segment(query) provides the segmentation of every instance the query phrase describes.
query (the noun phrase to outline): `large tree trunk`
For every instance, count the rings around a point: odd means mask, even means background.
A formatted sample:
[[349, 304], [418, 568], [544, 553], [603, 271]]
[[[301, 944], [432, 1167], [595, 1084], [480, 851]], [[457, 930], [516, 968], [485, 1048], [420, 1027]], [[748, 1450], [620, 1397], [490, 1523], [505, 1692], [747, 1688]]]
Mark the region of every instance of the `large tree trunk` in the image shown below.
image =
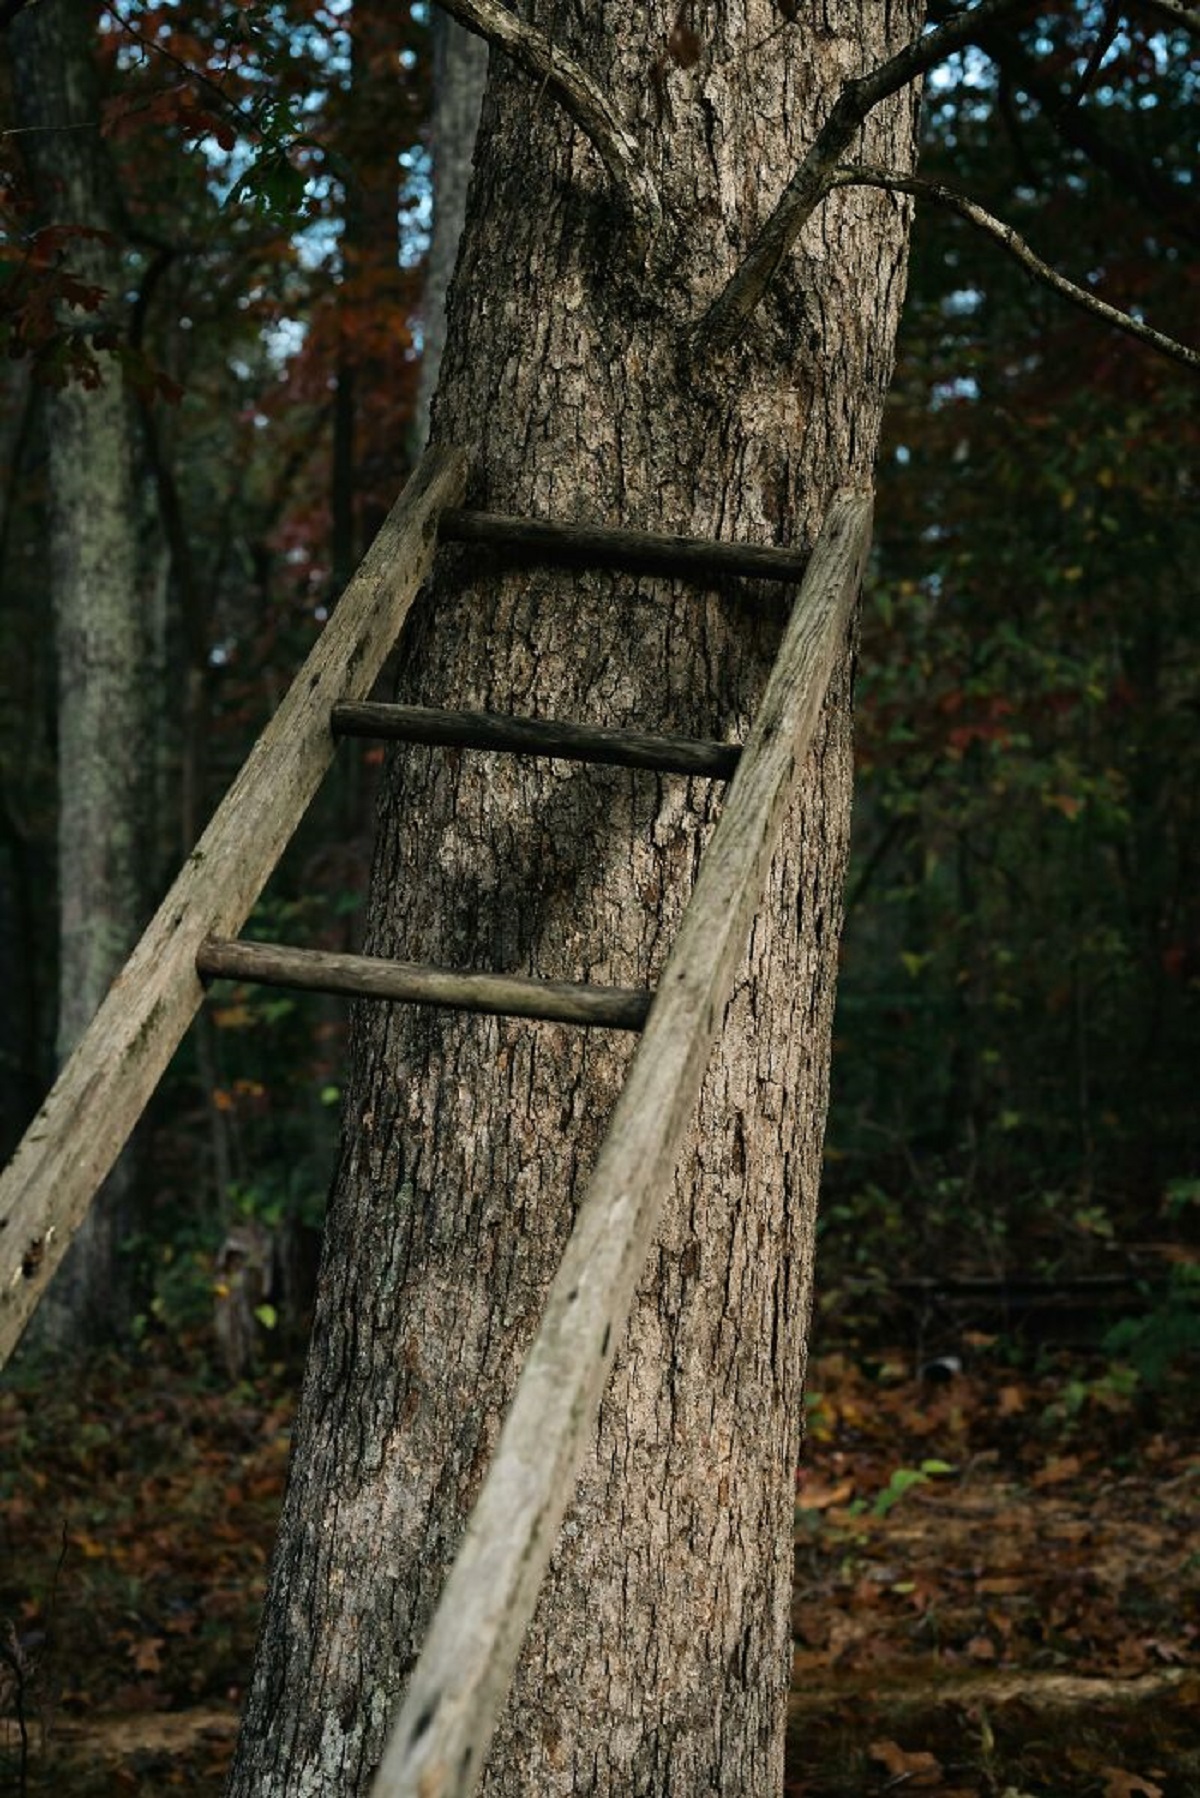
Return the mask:
[[[535, 20], [609, 86], [660, 181], [674, 245], [665, 276], [639, 277], [590, 146], [525, 78], [494, 56], [432, 435], [470, 449], [473, 503], [500, 510], [764, 542], [810, 542], [836, 486], [869, 480], [903, 288], [906, 211], [864, 192], [826, 203], [736, 355], [706, 367], [677, 361], [684, 326], [715, 295], [848, 75], [874, 64], [918, 30], [921, 5], [838, 5], [787, 27], [766, 0], [720, 0], [697, 17], [701, 55], [691, 70], [657, 58], [674, 14], [607, 1], [582, 10], [533, 6]], [[489, 1794], [778, 1794], [782, 1781], [793, 1491], [850, 787], [849, 663], [836, 677], [635, 1312], [484, 1781]], [[470, 1506], [633, 1046], [613, 1034], [380, 1009], [357, 1015], [343, 1155], [332, 1201], [315, 1331], [254, 1685], [231, 1793], [364, 1792]], [[709, 782], [407, 749], [393, 761], [382, 806], [368, 945], [378, 953], [628, 985], [655, 979], [721, 799]], [[409, 642], [403, 697], [736, 738], [754, 712], [781, 631], [779, 601], [733, 582], [723, 592], [631, 577], [502, 571], [448, 555]], [[912, 93], [883, 108], [865, 133], [870, 160], [908, 167], [914, 150]]]
[[[60, 936], [58, 1054], [63, 1061], [90, 1020], [135, 937], [143, 909], [148, 749], [146, 677], [147, 628], [140, 599], [139, 508], [135, 483], [131, 415], [117, 361], [102, 353], [97, 358], [101, 381], [92, 391], [75, 379], [45, 399], [49, 462], [49, 589], [53, 601], [58, 669], [59, 877]], [[65, 258], [74, 275], [105, 292], [98, 311], [65, 317], [64, 324], [91, 332], [111, 323], [125, 308], [125, 280], [114, 237], [119, 218], [102, 140], [90, 12], [73, 0], [45, 0], [22, 11], [8, 30], [15, 100], [42, 223], [82, 229], [85, 235], [66, 238]], [[111, 1333], [118, 1312], [118, 1255], [132, 1175], [129, 1157], [114, 1172], [80, 1232], [41, 1310], [40, 1339], [61, 1346]]]

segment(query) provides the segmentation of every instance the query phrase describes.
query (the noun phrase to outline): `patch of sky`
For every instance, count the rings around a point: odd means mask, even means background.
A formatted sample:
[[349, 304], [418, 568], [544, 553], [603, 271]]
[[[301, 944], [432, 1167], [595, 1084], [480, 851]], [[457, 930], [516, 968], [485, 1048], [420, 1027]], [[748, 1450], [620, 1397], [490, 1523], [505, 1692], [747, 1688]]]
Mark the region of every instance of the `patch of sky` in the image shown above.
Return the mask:
[[977, 310], [982, 303], [984, 296], [982, 291], [974, 287], [966, 287], [955, 290], [943, 297], [940, 303], [940, 309], [945, 316], [952, 318], [969, 316]]
[[298, 319], [283, 318], [266, 327], [263, 333], [263, 344], [269, 359], [277, 366], [281, 366], [292, 356], [298, 353], [306, 340], [308, 327], [306, 322]]
[[976, 89], [989, 89], [995, 84], [990, 61], [983, 53], [973, 46], [969, 46], [949, 57], [946, 62], [931, 71], [928, 78], [928, 84], [935, 92], [961, 86]]
[[404, 173], [399, 198], [401, 231], [400, 246], [400, 259], [402, 267], [411, 268], [417, 265], [429, 251], [431, 237], [433, 200], [431, 156], [427, 146], [417, 145], [401, 154], [399, 160]]
[[958, 402], [978, 400], [980, 393], [978, 381], [973, 376], [956, 376], [947, 380], [935, 383], [930, 390], [930, 405], [933, 410]]

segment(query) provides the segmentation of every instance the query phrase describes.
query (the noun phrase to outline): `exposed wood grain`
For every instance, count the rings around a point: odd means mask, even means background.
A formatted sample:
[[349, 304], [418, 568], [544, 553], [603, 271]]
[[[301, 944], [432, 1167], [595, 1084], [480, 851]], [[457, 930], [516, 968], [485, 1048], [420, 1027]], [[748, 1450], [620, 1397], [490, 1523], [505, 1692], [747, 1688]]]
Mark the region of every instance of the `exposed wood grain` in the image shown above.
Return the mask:
[[659, 734], [487, 713], [371, 703], [336, 705], [331, 722], [335, 735], [405, 741], [433, 745], [486, 749], [727, 779], [733, 777], [741, 747], [669, 734]]
[[458, 972], [421, 964], [360, 955], [330, 953], [256, 942], [209, 939], [197, 954], [197, 967], [204, 979], [222, 978], [393, 1001], [442, 1006], [451, 1009], [629, 1030], [642, 1029], [654, 995], [646, 990], [552, 981], [488, 972]]
[[338, 604], [325, 630], [62, 1072], [0, 1181], [0, 1366], [6, 1360], [86, 1212], [95, 1192], [113, 1164], [204, 994], [194, 961], [206, 937], [229, 935], [242, 925], [336, 751], [328, 720], [335, 701], [368, 693], [434, 558], [437, 510], [462, 498], [466, 463], [460, 452], [440, 450], [424, 457]]
[[592, 1441], [601, 1394], [655, 1230], [678, 1151], [747, 941], [791, 793], [801, 772], [832, 669], [842, 652], [869, 542], [870, 498], [849, 491], [838, 496], [828, 514], [768, 686], [662, 978], [647, 1026], [561, 1264], [483, 1489], [442, 1595], [374, 1786], [372, 1798], [467, 1798], [474, 1790], [587, 1442]]
[[443, 514], [438, 531], [443, 540], [482, 545], [532, 559], [592, 566], [611, 566], [701, 581], [733, 576], [793, 582], [801, 580], [809, 557], [804, 551], [589, 525], [571, 524], [451, 508]]

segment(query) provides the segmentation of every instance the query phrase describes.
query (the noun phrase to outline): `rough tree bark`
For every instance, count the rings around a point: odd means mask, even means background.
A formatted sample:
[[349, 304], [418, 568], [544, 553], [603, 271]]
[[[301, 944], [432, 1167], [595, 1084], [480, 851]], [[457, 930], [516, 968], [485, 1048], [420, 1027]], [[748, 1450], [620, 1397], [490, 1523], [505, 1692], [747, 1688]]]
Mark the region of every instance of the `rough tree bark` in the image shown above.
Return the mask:
[[[922, 5], [831, 0], [788, 23], [769, 0], [717, 0], [703, 11], [605, 1], [568, 10], [537, 0], [527, 15], [604, 84], [658, 181], [667, 221], [649, 274], [638, 266], [593, 149], [538, 86], [493, 55], [432, 436], [470, 449], [473, 504], [501, 510], [763, 542], [810, 543], [836, 486], [869, 481], [904, 284], [907, 201], [863, 190], [823, 204], [734, 353], [697, 361], [685, 329], [716, 296], [848, 77], [875, 65], [919, 30]], [[850, 785], [850, 652], [834, 684], [634, 1315], [484, 1781], [488, 1794], [778, 1794], [782, 1784], [793, 1495]], [[312, 1347], [252, 1693], [229, 1791], [241, 1798], [365, 1790], [475, 1492], [632, 1048], [614, 1033], [383, 1009], [360, 1011]], [[626, 986], [655, 979], [721, 799], [711, 782], [432, 750], [394, 756], [381, 810], [367, 947], [380, 953]], [[504, 570], [449, 552], [409, 638], [401, 698], [736, 738], [753, 712], [781, 632], [780, 602], [743, 582], [710, 591], [644, 578]], [[916, 99], [911, 88], [877, 110], [862, 133], [864, 158], [907, 169], [914, 155]]]
[[[58, 1056], [63, 1061], [90, 1020], [136, 936], [143, 909], [149, 757], [146, 675], [148, 636], [141, 600], [140, 512], [132, 440], [133, 425], [119, 366], [100, 353], [101, 384], [89, 391], [77, 381], [47, 393], [44, 401], [49, 452], [49, 591], [53, 606], [58, 672], [58, 866], [60, 929]], [[71, 0], [43, 0], [19, 13], [6, 34], [23, 152], [34, 184], [40, 223], [73, 227], [63, 254], [76, 277], [104, 291], [99, 310], [66, 318], [68, 327], [98, 331], [124, 306], [124, 277], [115, 239], [119, 214], [100, 130], [90, 11]], [[61, 1347], [111, 1334], [119, 1307], [118, 1253], [133, 1176], [129, 1156], [114, 1172], [77, 1238], [38, 1320], [41, 1340]]]

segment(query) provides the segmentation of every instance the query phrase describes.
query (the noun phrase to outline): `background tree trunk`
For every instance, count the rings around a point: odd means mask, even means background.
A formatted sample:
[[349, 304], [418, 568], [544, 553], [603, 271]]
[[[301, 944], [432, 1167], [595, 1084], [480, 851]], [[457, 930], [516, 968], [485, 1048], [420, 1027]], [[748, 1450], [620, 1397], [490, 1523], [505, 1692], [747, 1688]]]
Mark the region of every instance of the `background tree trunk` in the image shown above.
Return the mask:
[[[836, 486], [869, 479], [903, 288], [907, 210], [877, 193], [841, 194], [821, 208], [737, 354], [711, 366], [679, 365], [683, 328], [719, 290], [846, 77], [874, 64], [918, 30], [922, 6], [841, 4], [781, 30], [776, 7], [730, 0], [706, 9], [695, 65], [680, 69], [665, 51], [674, 13], [606, 2], [568, 16], [535, 4], [533, 18], [608, 86], [661, 184], [671, 235], [663, 276], [638, 273], [592, 150], [544, 94], [494, 57], [432, 435], [470, 449], [474, 503], [496, 509], [761, 542], [810, 542]], [[836, 678], [681, 1168], [484, 1783], [489, 1794], [778, 1794], [782, 1783], [793, 1491], [850, 787], [850, 661]], [[294, 1460], [248, 1715], [229, 1789], [236, 1795], [365, 1790], [490, 1450], [633, 1045], [608, 1033], [378, 1009], [357, 1015], [345, 1125]], [[631, 986], [655, 979], [721, 800], [708, 782], [409, 749], [394, 758], [382, 803], [368, 945], [375, 952]], [[736, 738], [748, 726], [781, 632], [780, 602], [742, 583], [718, 592], [632, 577], [501, 571], [448, 555], [411, 635], [400, 684], [405, 698]], [[864, 132], [868, 159], [907, 168], [914, 154], [916, 102], [911, 92], [881, 111]]]
[[[49, 587], [53, 603], [58, 667], [59, 879], [60, 935], [58, 1057], [64, 1059], [94, 1012], [133, 941], [143, 910], [143, 875], [149, 763], [145, 682], [147, 630], [140, 603], [139, 507], [135, 482], [131, 416], [118, 363], [100, 353], [101, 382], [90, 390], [76, 379], [46, 394], [45, 417], [49, 454]], [[22, 142], [38, 201], [40, 223], [78, 228], [87, 235], [66, 237], [62, 254], [76, 277], [105, 291], [98, 311], [64, 316], [64, 329], [95, 333], [124, 309], [122, 260], [113, 240], [119, 216], [99, 129], [99, 105], [89, 11], [69, 0], [43, 0], [21, 12], [7, 32]], [[127, 1156], [93, 1207], [40, 1312], [40, 1340], [59, 1346], [111, 1333], [119, 1307], [118, 1246], [123, 1235], [133, 1169]]]
[[437, 385], [445, 340], [447, 298], [461, 239], [476, 138], [488, 64], [487, 45], [436, 8], [430, 25], [433, 44], [433, 100], [430, 135], [433, 217], [422, 310], [423, 328], [422, 362], [413, 437], [419, 447], [427, 441], [432, 400]]

